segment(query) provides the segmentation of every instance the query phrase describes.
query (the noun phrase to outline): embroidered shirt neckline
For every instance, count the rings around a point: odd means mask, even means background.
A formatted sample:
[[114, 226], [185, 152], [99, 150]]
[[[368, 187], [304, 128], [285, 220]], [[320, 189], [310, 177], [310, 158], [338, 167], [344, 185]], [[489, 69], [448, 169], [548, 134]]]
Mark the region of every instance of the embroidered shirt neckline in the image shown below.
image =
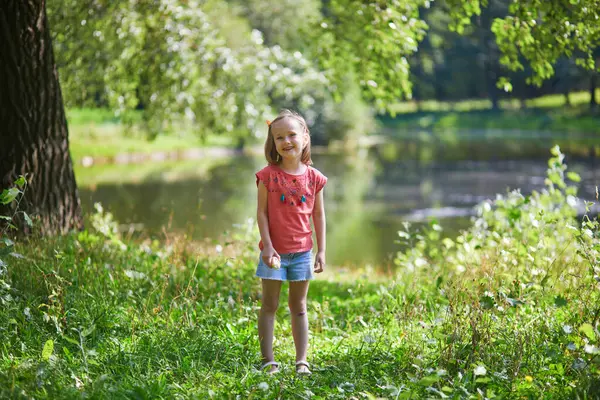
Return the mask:
[[276, 168], [283, 173], [290, 176], [295, 177], [302, 177], [308, 173], [310, 167], [307, 164], [304, 172], [300, 174], [293, 174], [289, 173], [284, 170], [279, 165], [275, 165]]

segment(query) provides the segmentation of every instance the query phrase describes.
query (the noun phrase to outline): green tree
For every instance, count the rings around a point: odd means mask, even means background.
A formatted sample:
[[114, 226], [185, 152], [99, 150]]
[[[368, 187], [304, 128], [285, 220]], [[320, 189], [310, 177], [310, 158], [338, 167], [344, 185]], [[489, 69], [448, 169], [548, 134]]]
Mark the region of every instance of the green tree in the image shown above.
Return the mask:
[[[201, 135], [207, 132], [235, 134], [257, 131], [271, 114], [269, 95], [290, 95], [290, 91], [306, 94], [327, 89], [327, 79], [301, 54], [288, 52], [278, 46], [268, 47], [263, 45], [263, 35], [235, 16], [227, 3], [219, 0], [198, 1], [144, 0], [133, 2], [114, 2], [61, 0], [48, 5], [51, 20], [56, 19], [56, 34], [62, 44], [58, 53], [67, 104], [80, 104], [98, 98], [97, 88], [101, 88], [101, 96], [110, 107], [126, 118], [129, 111], [139, 109], [146, 129], [153, 134], [187, 125], [197, 130]], [[88, 82], [92, 82], [94, 90], [81, 90]], [[85, 46], [78, 45], [80, 36], [85, 38]]]
[[266, 44], [270, 46], [278, 45], [285, 49], [290, 49], [304, 51], [310, 47], [311, 35], [310, 29], [321, 22], [321, 0], [236, 0], [235, 4], [242, 9], [241, 14], [245, 16], [252, 27], [262, 32], [264, 36]]
[[[516, 1], [511, 3], [508, 15], [494, 20], [491, 28], [495, 35], [501, 54], [500, 62], [513, 71], [524, 70], [523, 60], [527, 61], [531, 67], [532, 74], [526, 82], [539, 86], [546, 80], [553, 76], [555, 72], [554, 66], [561, 56], [574, 57], [577, 64], [592, 71], [600, 70], [600, 62], [594, 52], [600, 45], [600, 3], [596, 0], [572, 0], [563, 2], [547, 1]], [[483, 7], [488, 7], [488, 0], [447, 0], [451, 7], [454, 20], [453, 28], [460, 32], [469, 24], [473, 15], [480, 15]], [[512, 89], [508, 79], [500, 79], [499, 85], [506, 90]]]

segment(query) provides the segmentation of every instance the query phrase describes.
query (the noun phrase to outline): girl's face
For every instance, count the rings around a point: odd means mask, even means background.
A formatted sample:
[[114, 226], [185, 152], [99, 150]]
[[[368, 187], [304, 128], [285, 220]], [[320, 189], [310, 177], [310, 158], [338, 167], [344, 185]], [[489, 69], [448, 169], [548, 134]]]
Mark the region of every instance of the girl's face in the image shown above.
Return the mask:
[[305, 148], [308, 142], [307, 134], [302, 123], [294, 118], [287, 117], [277, 121], [271, 125], [271, 131], [277, 151], [283, 159], [291, 160], [300, 159], [304, 148]]

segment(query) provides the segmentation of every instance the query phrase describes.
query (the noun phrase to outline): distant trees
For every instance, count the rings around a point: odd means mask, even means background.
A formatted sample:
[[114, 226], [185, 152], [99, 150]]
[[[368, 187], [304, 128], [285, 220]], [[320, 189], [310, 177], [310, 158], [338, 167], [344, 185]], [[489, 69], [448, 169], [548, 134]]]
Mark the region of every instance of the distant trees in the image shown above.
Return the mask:
[[[491, 28], [501, 53], [500, 63], [511, 71], [524, 71], [527, 64], [532, 72], [526, 79], [527, 83], [539, 87], [547, 80], [554, 76], [556, 63], [563, 57], [574, 59], [577, 65], [591, 71], [598, 71], [600, 67], [600, 60], [596, 52], [600, 44], [600, 8], [597, 0], [580, 0], [566, 2], [540, 1], [536, 2], [522, 1], [514, 1], [510, 3], [507, 15], [494, 19]], [[470, 24], [472, 16], [482, 15], [482, 10], [493, 5], [497, 0], [446, 0], [453, 20], [452, 28], [461, 33]], [[510, 79], [506, 76], [499, 78], [499, 86], [507, 90], [511, 89]], [[591, 79], [593, 87], [598, 72], [593, 72]]]
[[[511, 2], [507, 0], [472, 1], [438, 0], [433, 3], [431, 8], [423, 8], [421, 15], [430, 28], [418, 52], [410, 58], [416, 99], [457, 100], [467, 98], [488, 98], [496, 105], [498, 98], [513, 96], [523, 100], [543, 94], [561, 92], [566, 93], [570, 90], [590, 90], [594, 83], [594, 70], [600, 67], [598, 55], [591, 50], [600, 45], [598, 35], [598, 24], [594, 24], [598, 10], [593, 1], [578, 2], [577, 6], [553, 9], [548, 2], [536, 9], [527, 2]], [[528, 13], [535, 14], [536, 26], [519, 29], [527, 40], [508, 39], [518, 20]], [[550, 31], [562, 32], [556, 24], [580, 28], [563, 33], [563, 40], [556, 46], [554, 37], [543, 32]], [[587, 5], [588, 13], [583, 13]], [[512, 89], [509, 94], [505, 89]], [[596, 59], [595, 65], [590, 61]]]

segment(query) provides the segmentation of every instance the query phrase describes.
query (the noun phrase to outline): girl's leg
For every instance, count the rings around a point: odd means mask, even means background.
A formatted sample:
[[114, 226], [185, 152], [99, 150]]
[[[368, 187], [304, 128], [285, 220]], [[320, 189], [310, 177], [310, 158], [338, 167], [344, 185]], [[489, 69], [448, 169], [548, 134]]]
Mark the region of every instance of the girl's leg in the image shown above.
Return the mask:
[[[278, 307], [280, 291], [282, 282], [277, 280], [262, 279], [262, 296], [261, 307], [258, 322], [258, 327], [259, 339], [263, 363], [266, 362], [274, 361], [273, 348], [273, 338], [275, 315]], [[277, 369], [276, 367], [272, 367], [271, 370]]]
[[309, 286], [309, 281], [291, 281], [289, 284], [289, 295], [288, 300], [291, 316], [292, 332], [296, 350], [296, 361], [306, 361], [308, 342], [308, 320], [306, 312], [307, 312], [307, 294]]

